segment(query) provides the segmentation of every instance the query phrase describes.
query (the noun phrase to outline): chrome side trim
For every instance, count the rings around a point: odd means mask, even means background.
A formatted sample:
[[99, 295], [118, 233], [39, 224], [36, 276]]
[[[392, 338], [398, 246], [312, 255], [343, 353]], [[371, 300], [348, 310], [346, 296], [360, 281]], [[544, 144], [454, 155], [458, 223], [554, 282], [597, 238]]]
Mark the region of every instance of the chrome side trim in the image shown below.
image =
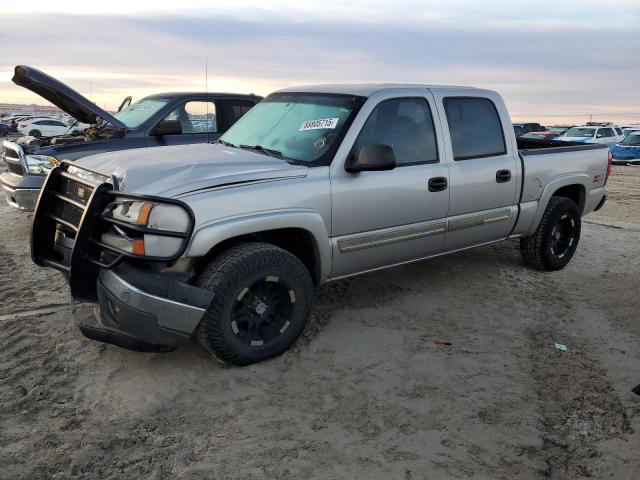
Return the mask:
[[386, 269], [393, 268], [426, 260], [442, 256], [461, 251], [463, 251], [482, 246], [498, 243], [503, 241], [506, 239], [498, 239], [500, 240], [495, 240], [470, 246], [452, 250], [440, 252], [435, 254], [427, 255], [422, 257], [373, 268], [367, 269], [360, 271], [343, 275], [328, 278], [325, 282], [331, 282], [365, 274]]
[[337, 241], [338, 248], [341, 253], [346, 253], [364, 249], [371, 248], [414, 239], [446, 232], [446, 220], [438, 220], [388, 229], [374, 233], [357, 234], [348, 236]]
[[510, 208], [492, 212], [474, 215], [467, 217], [449, 220], [448, 225], [448, 231], [451, 232], [488, 224], [509, 220], [513, 214]]
[[201, 308], [160, 297], [147, 293], [135, 287], [127, 282], [110, 270], [101, 270], [100, 279], [103, 285], [119, 300], [136, 309], [154, 315], [159, 326], [167, 329], [190, 334], [194, 331], [203, 315], [205, 310]]

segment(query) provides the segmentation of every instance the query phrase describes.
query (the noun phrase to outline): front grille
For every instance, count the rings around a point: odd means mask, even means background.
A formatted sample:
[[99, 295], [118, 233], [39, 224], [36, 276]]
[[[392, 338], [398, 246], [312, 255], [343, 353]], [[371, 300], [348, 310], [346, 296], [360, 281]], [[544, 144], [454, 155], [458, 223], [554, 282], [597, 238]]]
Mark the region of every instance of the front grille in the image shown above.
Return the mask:
[[70, 177], [65, 171], [61, 175], [50, 191], [48, 191], [51, 204], [50, 208], [53, 219], [59, 221], [66, 230], [74, 230], [74, 234], [79, 228], [83, 214], [90, 199], [95, 187]]
[[63, 177], [57, 190], [61, 194], [78, 202], [84, 205], [88, 203], [94, 188], [86, 185], [75, 180]]
[[3, 147], [3, 156], [6, 158], [10, 158], [19, 161], [20, 157], [17, 149], [21, 147], [15, 144], [11, 144], [10, 142], [4, 142]]
[[26, 163], [23, 150], [20, 146], [12, 142], [4, 141], [2, 145], [2, 156], [6, 164], [9, 171], [13, 174], [19, 176], [24, 176], [25, 174]]
[[84, 211], [73, 205], [65, 202], [61, 200], [57, 200], [53, 205], [52, 212], [55, 216], [72, 225], [77, 228], [79, 227], [83, 212]]
[[9, 172], [15, 175], [22, 176], [24, 176], [24, 169], [22, 166], [11, 161], [6, 161], [5, 159], [5, 162], [8, 168]]

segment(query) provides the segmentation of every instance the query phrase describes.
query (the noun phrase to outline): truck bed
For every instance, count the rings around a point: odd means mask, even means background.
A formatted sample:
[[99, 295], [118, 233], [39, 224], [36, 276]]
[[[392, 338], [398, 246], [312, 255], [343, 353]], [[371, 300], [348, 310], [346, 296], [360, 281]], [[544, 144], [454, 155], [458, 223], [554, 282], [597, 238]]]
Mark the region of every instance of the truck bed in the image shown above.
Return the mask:
[[595, 209], [602, 197], [608, 162], [608, 146], [601, 144], [585, 144], [573, 142], [567, 146], [567, 142], [545, 142], [528, 140], [524, 141], [517, 140], [523, 173], [523, 180], [520, 194], [520, 215], [516, 231], [525, 236], [532, 234], [543, 211], [539, 209], [539, 203], [546, 204], [549, 195], [563, 185], [568, 177], [572, 180], [568, 183], [582, 185], [584, 189], [581, 204], [583, 215]]

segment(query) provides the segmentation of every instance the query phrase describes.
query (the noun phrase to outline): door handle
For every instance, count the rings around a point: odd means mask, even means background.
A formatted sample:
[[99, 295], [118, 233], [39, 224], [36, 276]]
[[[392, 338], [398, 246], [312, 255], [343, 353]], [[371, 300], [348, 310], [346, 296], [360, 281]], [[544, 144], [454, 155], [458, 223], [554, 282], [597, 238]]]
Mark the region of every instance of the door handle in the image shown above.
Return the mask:
[[510, 181], [511, 177], [511, 171], [509, 170], [500, 170], [496, 172], [496, 181], [499, 183], [505, 183]]
[[443, 191], [447, 189], [448, 183], [446, 177], [435, 177], [428, 180], [428, 190], [431, 192], [436, 192]]

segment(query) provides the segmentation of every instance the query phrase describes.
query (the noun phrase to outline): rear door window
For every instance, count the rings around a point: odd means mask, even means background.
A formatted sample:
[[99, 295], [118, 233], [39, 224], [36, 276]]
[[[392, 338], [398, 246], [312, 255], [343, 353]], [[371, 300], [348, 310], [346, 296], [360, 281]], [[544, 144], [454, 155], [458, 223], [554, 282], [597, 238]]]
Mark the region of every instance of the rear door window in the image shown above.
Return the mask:
[[444, 99], [444, 106], [451, 138], [454, 160], [463, 160], [496, 156], [506, 154], [506, 145], [503, 130], [497, 110], [492, 101], [486, 98], [464, 97], [449, 97]]

